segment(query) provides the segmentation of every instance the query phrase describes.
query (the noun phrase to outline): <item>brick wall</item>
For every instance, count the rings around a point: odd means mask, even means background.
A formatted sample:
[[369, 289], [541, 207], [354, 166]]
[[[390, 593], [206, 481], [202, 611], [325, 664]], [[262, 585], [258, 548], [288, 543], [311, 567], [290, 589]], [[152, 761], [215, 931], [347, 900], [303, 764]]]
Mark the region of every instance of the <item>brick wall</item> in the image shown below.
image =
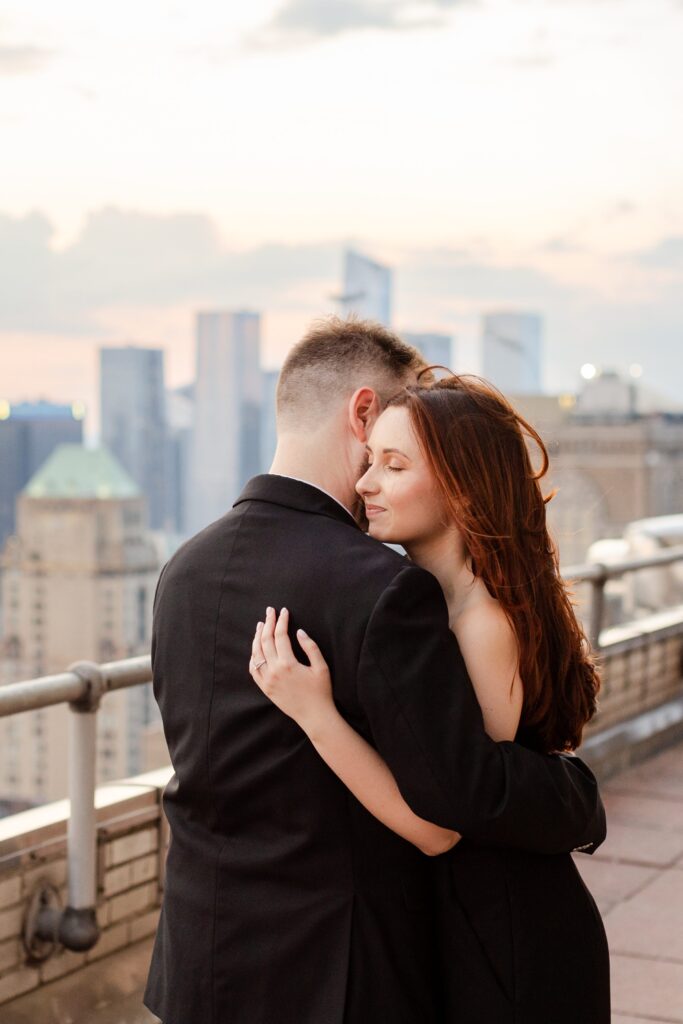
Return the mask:
[[599, 711], [587, 731], [587, 735], [598, 733], [620, 722], [630, 719], [677, 697], [683, 697], [683, 606], [676, 607], [624, 625], [605, 630], [601, 638], [603, 646], [600, 658], [602, 665], [602, 687], [599, 699]]
[[168, 841], [168, 828], [161, 809], [161, 793], [171, 773], [170, 767], [131, 779], [100, 787], [96, 796], [98, 831], [98, 873], [97, 918], [102, 931], [98, 943], [88, 953], [76, 953], [59, 948], [43, 964], [29, 964], [22, 940], [23, 925], [30, 898], [41, 880], [49, 880], [59, 891], [64, 906], [67, 901], [66, 825], [69, 803], [62, 801], [0, 820], [0, 1004], [12, 999], [154, 933], [157, 925], [163, 884], [163, 864]]

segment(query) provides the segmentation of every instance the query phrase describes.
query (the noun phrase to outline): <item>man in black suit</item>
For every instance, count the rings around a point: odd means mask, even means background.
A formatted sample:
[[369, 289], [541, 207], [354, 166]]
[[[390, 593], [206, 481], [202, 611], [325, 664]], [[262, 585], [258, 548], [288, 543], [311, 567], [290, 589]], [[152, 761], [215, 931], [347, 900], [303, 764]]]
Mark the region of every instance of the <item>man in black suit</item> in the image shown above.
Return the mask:
[[577, 758], [545, 757], [511, 743], [494, 743], [485, 734], [480, 710], [448, 623], [444, 596], [434, 577], [360, 531], [352, 511], [368, 433], [388, 398], [417, 375], [419, 355], [380, 325], [333, 319], [316, 325], [288, 355], [277, 390], [279, 447], [270, 473], [251, 479], [231, 511], [186, 542], [163, 567], [155, 598], [152, 649], [154, 688], [174, 769], [162, 799], [171, 830], [163, 904], [144, 1001], [167, 1024], [434, 1024], [441, 1021], [429, 859], [371, 817], [322, 762], [300, 728], [266, 699], [250, 678], [248, 664], [255, 625], [269, 605], [289, 608], [293, 633], [300, 624], [316, 639], [332, 671], [336, 702], [345, 716], [382, 753], [408, 802], [419, 815], [480, 842], [548, 853], [596, 847], [604, 837], [604, 814], [593, 776]]

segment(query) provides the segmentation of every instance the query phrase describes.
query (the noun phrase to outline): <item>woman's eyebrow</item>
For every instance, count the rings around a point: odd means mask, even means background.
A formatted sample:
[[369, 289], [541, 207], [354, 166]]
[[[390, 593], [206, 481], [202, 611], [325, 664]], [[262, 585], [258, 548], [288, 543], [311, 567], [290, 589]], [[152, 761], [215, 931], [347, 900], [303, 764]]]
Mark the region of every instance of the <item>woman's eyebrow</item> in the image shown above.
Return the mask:
[[[382, 454], [397, 454], [401, 456], [409, 461], [411, 461], [410, 457], [397, 448], [382, 448]], [[365, 445], [365, 449], [368, 453], [373, 454], [372, 447], [366, 443]]]

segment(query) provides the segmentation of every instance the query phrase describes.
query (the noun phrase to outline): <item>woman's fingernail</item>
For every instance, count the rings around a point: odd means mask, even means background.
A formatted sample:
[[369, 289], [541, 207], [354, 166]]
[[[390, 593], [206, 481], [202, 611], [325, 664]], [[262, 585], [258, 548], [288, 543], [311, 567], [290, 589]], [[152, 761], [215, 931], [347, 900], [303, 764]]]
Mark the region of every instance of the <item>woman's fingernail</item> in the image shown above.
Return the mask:
[[266, 612], [267, 610], [267, 614], [270, 614], [272, 611], [273, 613], [273, 608], [270, 606], [268, 606]]
[[281, 610], [281, 614], [286, 613], [288, 612], [287, 608], [283, 607]]
[[308, 634], [302, 629], [301, 628], [297, 630], [297, 634], [305, 638], [308, 638]]
[[263, 628], [264, 624], [261, 620], [257, 624], [257, 628], [256, 626], [257, 631]]

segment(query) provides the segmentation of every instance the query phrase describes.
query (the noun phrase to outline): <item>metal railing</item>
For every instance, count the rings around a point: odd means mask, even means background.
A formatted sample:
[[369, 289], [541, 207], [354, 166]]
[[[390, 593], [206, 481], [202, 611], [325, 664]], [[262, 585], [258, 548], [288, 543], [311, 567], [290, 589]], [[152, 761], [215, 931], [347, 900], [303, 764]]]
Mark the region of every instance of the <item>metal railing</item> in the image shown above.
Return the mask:
[[683, 560], [683, 545], [668, 549], [654, 555], [622, 560], [611, 564], [594, 563], [563, 568], [562, 573], [565, 580], [577, 583], [585, 582], [591, 584], [592, 591], [588, 632], [589, 639], [594, 650], [600, 650], [600, 639], [605, 617], [605, 587], [608, 581], [621, 578], [628, 573], [651, 568], [664, 567]]
[[[66, 908], [55, 906], [48, 892], [38, 892], [32, 901], [34, 911], [28, 915], [24, 936], [25, 945], [31, 959], [38, 959], [46, 942], [52, 949], [57, 941], [69, 949], [81, 951], [92, 948], [100, 937], [96, 916], [96, 845], [97, 839], [95, 810], [96, 762], [96, 717], [101, 699], [108, 692], [150, 682], [152, 678], [151, 658], [147, 655], [101, 664], [85, 661], [74, 662], [64, 673], [0, 686], [0, 718], [68, 702], [70, 710], [68, 736], [68, 784], [70, 807], [67, 836], [68, 891]], [[612, 564], [588, 564], [563, 568], [563, 578], [576, 583], [588, 582], [592, 588], [589, 634], [592, 644], [598, 649], [604, 618], [604, 589], [608, 581], [645, 569], [663, 567], [683, 560], [683, 545], [652, 556], [625, 560]]]
[[51, 886], [45, 885], [34, 894], [24, 928], [24, 944], [30, 959], [35, 962], [48, 956], [58, 943], [73, 951], [85, 951], [96, 945], [100, 932], [96, 915], [96, 824], [95, 807], [96, 767], [96, 717], [102, 697], [108, 692], [149, 682], [152, 678], [151, 661], [148, 655], [103, 664], [81, 661], [74, 663], [63, 673], [0, 687], [0, 718], [68, 702], [70, 711], [68, 733], [68, 784], [70, 811], [67, 827], [68, 890], [66, 908], [56, 906]]

